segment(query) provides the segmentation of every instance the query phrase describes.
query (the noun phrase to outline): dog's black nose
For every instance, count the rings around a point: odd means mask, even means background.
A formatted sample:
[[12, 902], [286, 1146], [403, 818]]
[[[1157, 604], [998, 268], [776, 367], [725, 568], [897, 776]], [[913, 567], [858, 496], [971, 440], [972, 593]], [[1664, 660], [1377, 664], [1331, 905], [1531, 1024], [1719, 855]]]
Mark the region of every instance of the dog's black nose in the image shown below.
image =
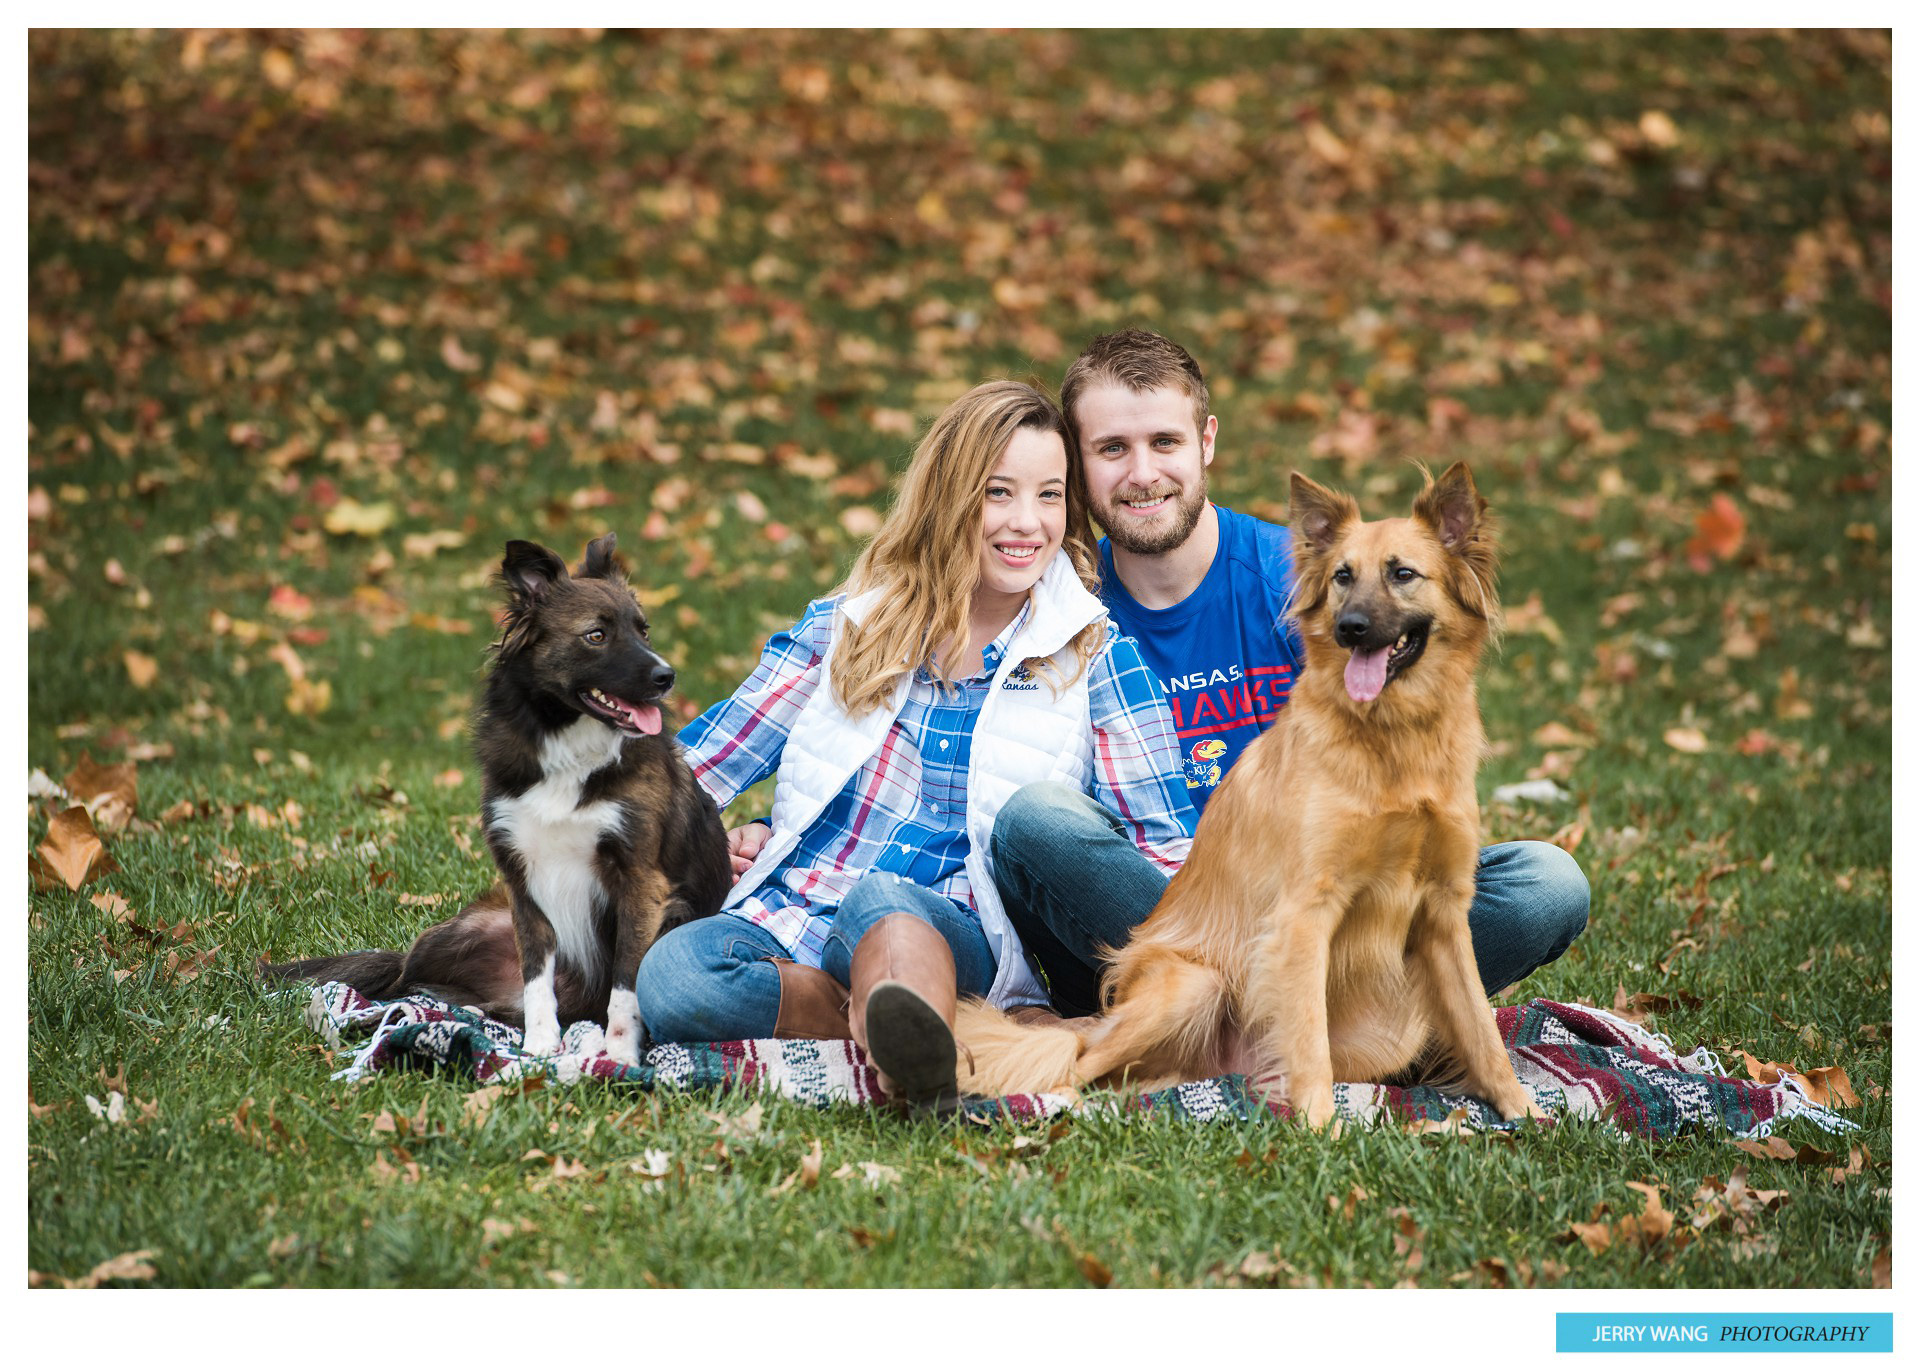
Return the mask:
[[1368, 636], [1372, 626], [1370, 618], [1362, 613], [1350, 612], [1341, 615], [1336, 623], [1335, 633], [1337, 642], [1342, 646], [1350, 648], [1357, 645]]
[[663, 664], [656, 667], [652, 673], [652, 683], [657, 692], [663, 693], [670, 689], [674, 683], [676, 676], [675, 671], [669, 666]]

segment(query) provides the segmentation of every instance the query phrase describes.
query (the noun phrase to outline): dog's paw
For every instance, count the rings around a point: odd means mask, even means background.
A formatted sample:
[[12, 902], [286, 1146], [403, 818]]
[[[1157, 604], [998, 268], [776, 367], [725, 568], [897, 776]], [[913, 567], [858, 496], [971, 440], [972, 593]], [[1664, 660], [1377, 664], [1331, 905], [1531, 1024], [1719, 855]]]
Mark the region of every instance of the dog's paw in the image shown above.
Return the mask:
[[561, 1037], [557, 1024], [542, 1024], [537, 1026], [529, 1024], [524, 1034], [522, 1047], [523, 1053], [534, 1056], [551, 1057], [560, 1053]]
[[1335, 1120], [1335, 1104], [1331, 1087], [1313, 1089], [1307, 1096], [1298, 1101], [1299, 1112], [1308, 1127], [1317, 1132], [1325, 1130], [1330, 1122]]
[[1549, 1120], [1552, 1115], [1541, 1108], [1531, 1095], [1523, 1092], [1517, 1107], [1502, 1107], [1501, 1112], [1506, 1121], [1518, 1120], [1523, 1117], [1544, 1120]]
[[632, 1029], [610, 1026], [605, 1036], [605, 1053], [618, 1064], [627, 1067], [636, 1067], [639, 1063], [639, 1033]]
[[634, 1066], [638, 1064], [642, 1025], [637, 999], [632, 989], [617, 989], [610, 995], [605, 1042], [605, 1052], [622, 1066]]

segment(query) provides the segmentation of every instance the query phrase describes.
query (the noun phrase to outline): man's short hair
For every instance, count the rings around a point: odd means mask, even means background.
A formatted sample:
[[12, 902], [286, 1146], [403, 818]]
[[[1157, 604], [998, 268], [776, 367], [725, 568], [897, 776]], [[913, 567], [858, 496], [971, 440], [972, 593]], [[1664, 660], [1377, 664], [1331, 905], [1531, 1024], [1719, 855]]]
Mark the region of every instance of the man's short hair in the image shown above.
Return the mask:
[[1193, 405], [1196, 432], [1204, 431], [1210, 411], [1208, 389], [1199, 365], [1184, 348], [1157, 333], [1131, 327], [1094, 338], [1069, 367], [1060, 386], [1060, 402], [1077, 445], [1080, 435], [1076, 410], [1078, 397], [1093, 383], [1119, 384], [1136, 393], [1167, 387], [1186, 392]]

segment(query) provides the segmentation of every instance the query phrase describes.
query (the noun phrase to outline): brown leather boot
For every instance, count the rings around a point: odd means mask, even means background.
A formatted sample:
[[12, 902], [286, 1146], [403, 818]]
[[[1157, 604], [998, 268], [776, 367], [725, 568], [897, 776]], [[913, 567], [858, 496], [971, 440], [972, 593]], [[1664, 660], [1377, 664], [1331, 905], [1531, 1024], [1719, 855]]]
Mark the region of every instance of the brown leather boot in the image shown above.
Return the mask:
[[773, 960], [780, 978], [780, 996], [774, 1032], [775, 1039], [846, 1039], [851, 1035], [847, 1014], [849, 1002], [848, 990], [823, 969], [801, 965], [789, 960]]
[[898, 913], [881, 918], [860, 940], [852, 955], [849, 1019], [852, 1036], [880, 1072], [883, 1088], [892, 1096], [913, 1103], [943, 1103], [957, 1098], [955, 1042], [952, 1031], [957, 994], [955, 962], [944, 937], [930, 924], [910, 914]]

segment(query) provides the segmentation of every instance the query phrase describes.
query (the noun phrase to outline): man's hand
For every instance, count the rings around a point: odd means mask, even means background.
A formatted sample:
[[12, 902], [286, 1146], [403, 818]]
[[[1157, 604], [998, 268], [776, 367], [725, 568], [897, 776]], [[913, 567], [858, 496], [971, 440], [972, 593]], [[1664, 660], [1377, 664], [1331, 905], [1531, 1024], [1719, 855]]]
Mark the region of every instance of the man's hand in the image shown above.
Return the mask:
[[727, 833], [727, 843], [733, 874], [736, 879], [748, 869], [763, 848], [771, 833], [771, 827], [763, 822], [755, 821], [730, 829]]

